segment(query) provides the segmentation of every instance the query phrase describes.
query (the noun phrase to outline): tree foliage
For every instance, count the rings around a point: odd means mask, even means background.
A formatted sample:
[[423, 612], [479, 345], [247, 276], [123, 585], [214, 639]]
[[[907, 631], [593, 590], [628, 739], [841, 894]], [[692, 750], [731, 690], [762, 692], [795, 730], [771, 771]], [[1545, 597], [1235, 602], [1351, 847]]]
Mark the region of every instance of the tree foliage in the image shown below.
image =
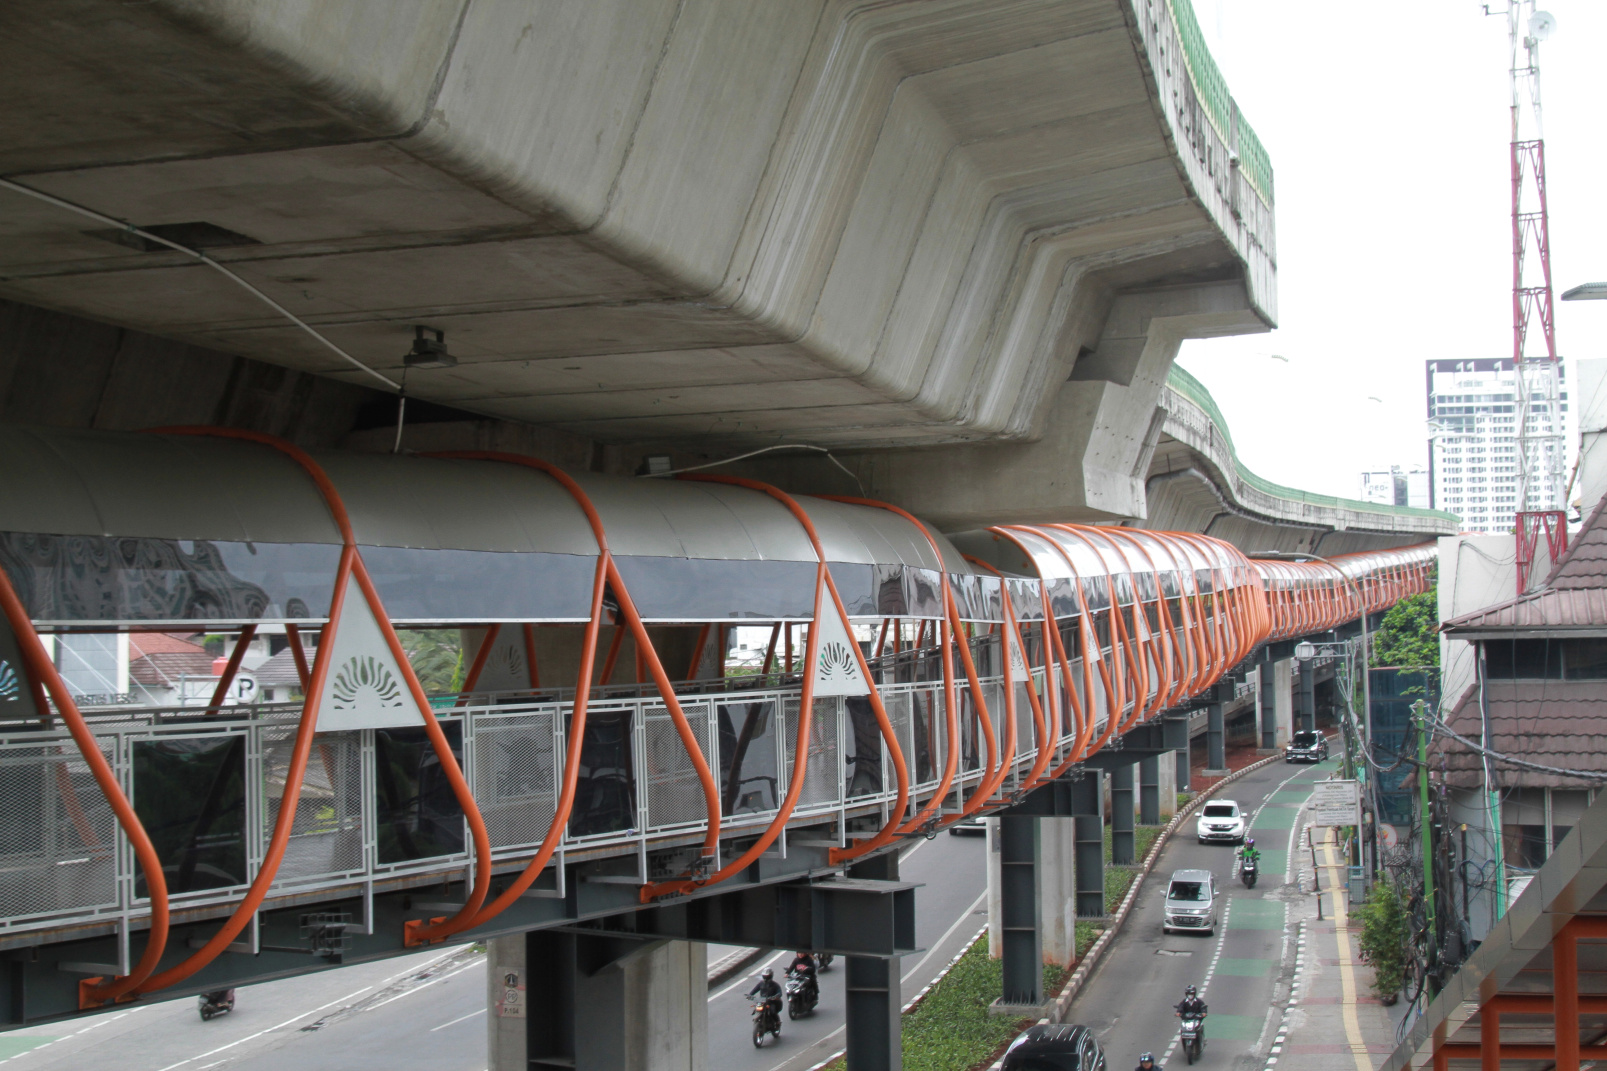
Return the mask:
[[1435, 667], [1439, 666], [1438, 609], [1436, 590], [1431, 588], [1428, 592], [1410, 597], [1398, 603], [1385, 613], [1381, 629], [1374, 639], [1372, 667]]
[[1362, 924], [1359, 946], [1374, 968], [1373, 988], [1380, 999], [1386, 999], [1397, 993], [1403, 985], [1407, 951], [1408, 923], [1406, 908], [1398, 889], [1389, 880], [1379, 880], [1374, 885], [1365, 904], [1354, 913]]
[[426, 693], [431, 694], [454, 693], [461, 689], [465, 669], [459, 631], [455, 629], [413, 629], [399, 631], [398, 635], [411, 665]]

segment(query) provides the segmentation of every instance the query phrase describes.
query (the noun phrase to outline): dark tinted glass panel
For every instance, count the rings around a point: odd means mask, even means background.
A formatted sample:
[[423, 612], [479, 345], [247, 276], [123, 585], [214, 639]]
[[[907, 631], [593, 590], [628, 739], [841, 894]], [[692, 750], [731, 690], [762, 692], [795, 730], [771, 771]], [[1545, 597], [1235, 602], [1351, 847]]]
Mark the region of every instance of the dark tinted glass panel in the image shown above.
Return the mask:
[[391, 620], [429, 622], [498, 620], [585, 620], [589, 613], [596, 558], [589, 555], [496, 552], [364, 546], [361, 551]]
[[[377, 803], [376, 807], [378, 856], [380, 863], [395, 863], [463, 852], [465, 841], [463, 812], [423, 727], [374, 730]], [[461, 723], [444, 721], [441, 726], [454, 756], [461, 762]]]
[[1562, 641], [1563, 659], [1567, 679], [1594, 680], [1607, 679], [1607, 639], [1586, 639]]
[[1505, 860], [1508, 865], [1529, 869], [1539, 868], [1546, 859], [1546, 829], [1545, 825], [1503, 825], [1502, 832]]
[[[176, 893], [245, 884], [244, 736], [221, 736], [194, 740], [136, 741], [133, 746], [135, 809], [162, 862], [169, 893]], [[139, 897], [148, 895], [142, 873], [135, 888]]]
[[325, 617], [341, 548], [325, 544], [285, 544], [190, 541], [125, 537], [96, 537], [0, 533], [0, 562], [35, 621], [168, 621], [318, 619]]
[[915, 752], [912, 776], [916, 783], [935, 780], [937, 773], [932, 743], [943, 730], [942, 719], [944, 715], [936, 703], [937, 696], [930, 692], [917, 692], [912, 695], [913, 713], [913, 733]]
[[1562, 642], [1546, 640], [1516, 640], [1512, 641], [1488, 641], [1484, 644], [1487, 676], [1492, 679], [1562, 679]]
[[772, 701], [736, 704], [721, 704], [718, 708], [719, 745], [722, 805], [722, 814], [738, 814], [770, 810], [778, 806], [778, 775], [776, 762], [775, 705]]
[[851, 797], [878, 792], [882, 786], [882, 763], [883, 741], [871, 702], [868, 697], [847, 697], [844, 702], [849, 721], [849, 731], [847, 735], [847, 752], [845, 756], [847, 796]]
[[620, 572], [641, 616], [656, 620], [714, 620], [728, 618], [752, 618], [766, 619], [812, 617], [817, 564], [804, 562], [719, 560], [639, 556], [616, 558]]
[[636, 824], [636, 807], [631, 746], [631, 711], [592, 711], [588, 716], [581, 751], [575, 801], [569, 825], [570, 836], [584, 836], [634, 828]]

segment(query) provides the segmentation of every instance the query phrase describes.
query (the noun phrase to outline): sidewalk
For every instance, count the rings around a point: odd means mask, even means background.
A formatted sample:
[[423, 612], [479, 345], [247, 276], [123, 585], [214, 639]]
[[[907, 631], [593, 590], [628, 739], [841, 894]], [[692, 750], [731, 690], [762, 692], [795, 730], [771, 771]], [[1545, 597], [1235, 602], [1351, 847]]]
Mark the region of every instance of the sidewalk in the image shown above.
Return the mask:
[[[1283, 1017], [1265, 1065], [1268, 1071], [1278, 1071], [1279, 1064], [1296, 1066], [1302, 1071], [1373, 1071], [1395, 1048], [1395, 1020], [1371, 992], [1372, 969], [1360, 961], [1357, 939], [1360, 927], [1350, 916], [1343, 861], [1338, 849], [1326, 841], [1330, 829], [1302, 830], [1297, 853], [1301, 895], [1291, 906], [1296, 952], [1293, 984]], [[1320, 876], [1322, 920], [1319, 919], [1309, 836], [1317, 834], [1316, 859]]]

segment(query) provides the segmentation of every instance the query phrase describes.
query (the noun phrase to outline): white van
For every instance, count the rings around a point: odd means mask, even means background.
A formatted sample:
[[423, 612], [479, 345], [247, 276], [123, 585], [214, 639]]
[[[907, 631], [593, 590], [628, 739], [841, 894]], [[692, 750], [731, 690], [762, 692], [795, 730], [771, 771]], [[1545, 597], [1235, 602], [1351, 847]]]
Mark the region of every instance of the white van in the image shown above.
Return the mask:
[[1203, 932], [1208, 936], [1214, 934], [1217, 919], [1216, 904], [1218, 893], [1211, 870], [1184, 869], [1173, 872], [1168, 887], [1164, 905], [1163, 932]]

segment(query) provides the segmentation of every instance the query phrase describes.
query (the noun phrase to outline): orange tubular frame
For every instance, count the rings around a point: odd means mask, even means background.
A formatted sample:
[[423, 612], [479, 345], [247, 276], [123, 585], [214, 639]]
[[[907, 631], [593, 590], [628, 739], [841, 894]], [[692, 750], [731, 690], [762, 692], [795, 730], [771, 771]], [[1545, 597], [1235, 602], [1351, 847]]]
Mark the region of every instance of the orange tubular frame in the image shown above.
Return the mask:
[[[133, 848], [146, 882], [151, 908], [151, 921], [145, 949], [130, 974], [110, 980], [91, 978], [79, 982], [79, 1008], [86, 1009], [131, 996], [154, 971], [166, 947], [170, 920], [165, 875], [153, 845], [67, 687], [56, 670], [7, 574], [0, 568], [0, 607], [10, 624], [33, 688], [49, 693], [89, 769]], [[39, 713], [45, 717], [48, 709], [40, 702]]]
[[350, 579], [356, 581], [404, 677], [441, 766], [463, 810], [475, 845], [476, 879], [459, 917], [472, 915], [484, 900], [491, 876], [489, 835], [472, 794], [392, 626], [358, 552], [354, 530], [337, 490], [319, 464], [293, 444], [264, 434], [236, 429], [203, 427], [153, 428], [157, 434], [235, 439], [265, 445], [283, 453], [302, 468], [317, 486], [340, 532], [343, 544], [325, 637], [315, 661], [295, 739], [277, 819], [260, 867], [245, 896], [224, 924], [199, 950], [178, 964], [147, 979], [135, 990], [140, 996], [185, 980], [211, 962], [240, 934], [267, 895], [288, 846], [316, 727], [320, 693], [329, 671], [329, 657]]

